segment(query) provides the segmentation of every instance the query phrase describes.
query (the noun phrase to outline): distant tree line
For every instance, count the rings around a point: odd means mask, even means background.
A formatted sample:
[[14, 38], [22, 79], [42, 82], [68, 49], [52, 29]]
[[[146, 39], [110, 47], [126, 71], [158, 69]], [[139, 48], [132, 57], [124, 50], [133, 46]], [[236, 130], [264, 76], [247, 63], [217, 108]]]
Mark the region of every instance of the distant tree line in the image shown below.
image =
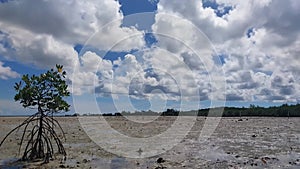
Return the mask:
[[229, 107], [225, 107], [224, 110], [223, 116], [226, 117], [244, 116], [257, 116], [276, 117], [300, 117], [300, 104], [292, 105], [284, 104], [280, 106], [276, 106], [268, 107], [268, 108], [252, 105], [251, 104], [249, 108], [239, 108]]
[[[194, 115], [203, 116], [220, 116], [220, 114], [214, 112], [219, 112], [213, 110], [223, 109], [222, 117], [229, 117], [250, 116], [254, 116], [275, 117], [300, 117], [300, 104], [292, 105], [284, 104], [280, 106], [262, 107], [251, 104], [249, 107], [241, 107], [243, 108], [237, 107], [225, 107], [211, 108], [187, 111], [183, 111], [181, 112], [177, 110], [173, 109], [167, 109], [166, 111], [160, 112], [154, 112], [150, 110], [148, 111], [124, 112], [126, 111], [121, 112], [102, 114], [104, 116], [136, 116], [140, 115], [147, 116], [158, 116], [156, 115], [165, 116], [174, 116], [183, 115], [190, 116]], [[98, 114], [88, 114], [91, 116], [100, 115]]]
[[[225, 117], [230, 117], [249, 116], [256, 116], [275, 117], [300, 117], [300, 104], [292, 105], [284, 104], [280, 106], [272, 106], [267, 108], [258, 106], [251, 104], [248, 108], [242, 107], [243, 108], [235, 107], [224, 107], [223, 113], [222, 116]], [[198, 116], [208, 116], [209, 110], [211, 109], [200, 109], [202, 110], [198, 110]]]

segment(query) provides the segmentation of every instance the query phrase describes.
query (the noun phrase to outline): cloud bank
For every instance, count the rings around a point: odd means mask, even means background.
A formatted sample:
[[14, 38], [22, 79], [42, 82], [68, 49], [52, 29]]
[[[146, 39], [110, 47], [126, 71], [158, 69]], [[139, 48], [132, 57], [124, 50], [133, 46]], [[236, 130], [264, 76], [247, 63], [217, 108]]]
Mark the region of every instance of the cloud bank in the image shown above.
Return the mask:
[[[300, 25], [298, 21], [300, 14], [300, 4], [298, 0], [247, 0], [243, 1], [211, 0], [196, 1], [192, 0], [183, 1], [179, 0], [160, 0], [157, 5], [157, 11], [154, 16], [155, 21], [151, 27], [155, 41], [148, 45], [145, 39], [146, 31], [136, 29], [142, 25], [122, 26], [122, 22], [124, 18], [118, 1], [108, 0], [96, 1], [63, 0], [51, 1], [15, 0], [0, 4], [0, 57], [4, 60], [10, 60], [27, 64], [33, 64], [41, 68], [53, 67], [57, 63], [65, 65], [69, 74], [74, 94], [95, 93], [99, 96], [106, 96], [129, 95], [137, 99], [144, 99], [159, 95], [161, 98], [177, 100], [181, 99], [194, 101], [201, 100], [224, 99], [231, 101], [269, 101], [300, 102], [300, 94], [300, 62], [299, 58], [300, 34]], [[0, 77], [4, 79], [19, 76], [16, 72], [0, 63]], [[79, 44], [86, 45], [85, 52], [78, 54], [74, 47]], [[117, 52], [117, 57], [113, 58], [104, 57], [107, 51]], [[226, 81], [226, 86], [219, 82]]]

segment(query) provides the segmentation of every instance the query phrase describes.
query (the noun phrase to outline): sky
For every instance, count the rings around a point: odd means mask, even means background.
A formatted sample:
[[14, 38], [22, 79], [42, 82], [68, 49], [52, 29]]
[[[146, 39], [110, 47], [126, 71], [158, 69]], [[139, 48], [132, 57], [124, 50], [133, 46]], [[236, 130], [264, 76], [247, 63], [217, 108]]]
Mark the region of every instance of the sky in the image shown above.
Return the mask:
[[225, 106], [247, 107], [252, 104], [268, 107], [285, 103], [295, 104], [300, 102], [300, 24], [299, 20], [300, 12], [300, 0], [246, 0], [240, 1], [218, 0], [118, 0], [60, 0], [52, 1], [42, 0], [38, 1], [30, 0], [0, 0], [0, 115], [9, 115], [30, 114], [34, 110], [26, 110], [13, 100], [16, 93], [13, 87], [14, 83], [20, 81], [23, 74], [40, 74], [52, 68], [57, 64], [62, 64], [67, 73], [67, 80], [72, 94], [67, 99], [71, 107], [71, 113], [99, 113], [146, 110], [163, 111], [168, 108], [174, 108], [180, 110], [194, 110], [202, 108]]

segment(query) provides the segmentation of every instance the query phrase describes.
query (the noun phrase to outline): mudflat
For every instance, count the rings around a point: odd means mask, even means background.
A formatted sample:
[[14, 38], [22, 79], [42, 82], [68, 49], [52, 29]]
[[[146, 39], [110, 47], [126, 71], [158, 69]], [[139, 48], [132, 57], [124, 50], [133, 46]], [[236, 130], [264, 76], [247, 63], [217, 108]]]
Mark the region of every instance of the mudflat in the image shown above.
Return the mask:
[[[20, 130], [14, 133], [8, 138], [0, 149], [0, 168], [4, 168], [13, 165], [21, 167], [34, 168], [97, 168], [102, 169], [123, 168], [127, 169], [140, 168], [160, 168], [164, 167], [171, 168], [280, 168], [300, 168], [300, 118], [244, 117], [242, 119], [236, 118], [221, 118], [216, 127], [209, 137], [200, 137], [203, 133], [204, 126], [210, 126], [207, 122], [208, 118], [202, 117], [189, 117], [178, 122], [177, 117], [149, 117], [145, 116], [124, 118], [126, 117], [96, 117], [55, 117], [60, 123], [64, 131], [66, 138], [63, 142], [68, 156], [64, 162], [61, 156], [57, 155], [54, 159], [47, 164], [40, 165], [39, 163], [14, 163], [22, 154], [18, 155], [18, 151], [20, 140], [23, 130]], [[2, 140], [9, 131], [24, 121], [25, 117], [0, 117], [0, 139]], [[115, 133], [128, 139], [118, 140], [119, 137], [109, 137]], [[172, 129], [171, 134], [165, 135], [170, 129]], [[155, 138], [152, 142], [147, 142], [148, 139]], [[160, 157], [164, 162], [158, 162]], [[161, 144], [153, 145], [156, 141]], [[131, 139], [138, 142], [130, 142]], [[106, 124], [106, 127], [100, 127]], [[155, 156], [148, 156], [152, 154]]]

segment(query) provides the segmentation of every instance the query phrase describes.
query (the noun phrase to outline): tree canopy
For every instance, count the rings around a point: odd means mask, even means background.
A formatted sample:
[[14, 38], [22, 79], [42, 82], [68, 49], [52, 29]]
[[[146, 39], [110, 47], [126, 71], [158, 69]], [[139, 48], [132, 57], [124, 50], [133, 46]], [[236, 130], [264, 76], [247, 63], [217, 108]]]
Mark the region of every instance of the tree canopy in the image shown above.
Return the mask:
[[31, 77], [27, 74], [22, 76], [22, 81], [15, 84], [14, 88], [18, 93], [14, 96], [15, 101], [20, 101], [23, 107], [27, 108], [37, 108], [40, 113], [49, 112], [51, 113], [63, 111], [69, 111], [70, 105], [62, 98], [70, 95], [65, 79], [66, 72], [62, 70], [63, 66], [59, 65], [56, 65], [57, 70], [52, 69], [43, 74], [39, 76], [33, 75]]

